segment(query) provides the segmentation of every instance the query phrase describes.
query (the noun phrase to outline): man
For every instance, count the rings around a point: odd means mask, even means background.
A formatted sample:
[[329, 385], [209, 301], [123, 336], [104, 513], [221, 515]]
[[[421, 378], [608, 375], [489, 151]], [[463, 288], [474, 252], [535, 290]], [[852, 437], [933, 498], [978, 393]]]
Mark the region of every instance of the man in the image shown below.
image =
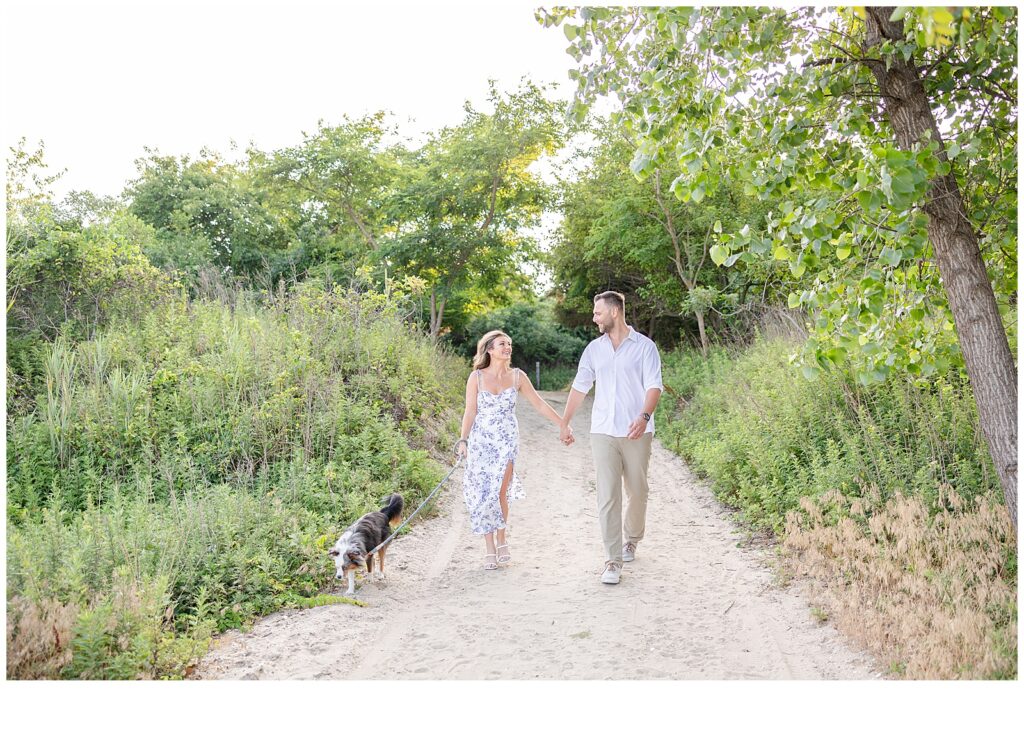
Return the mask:
[[[636, 548], [644, 534], [648, 489], [647, 474], [654, 428], [652, 417], [663, 390], [660, 356], [655, 343], [626, 324], [624, 315], [625, 299], [621, 293], [608, 291], [594, 297], [593, 320], [602, 335], [590, 343], [583, 352], [563, 415], [562, 442], [571, 443], [573, 439], [568, 424], [592, 386], [597, 382], [591, 428], [591, 441], [596, 471], [598, 508], [606, 559], [601, 581], [607, 584], [618, 584], [623, 562], [634, 561]], [[625, 520], [622, 513], [622, 484], [624, 478], [626, 491]]]

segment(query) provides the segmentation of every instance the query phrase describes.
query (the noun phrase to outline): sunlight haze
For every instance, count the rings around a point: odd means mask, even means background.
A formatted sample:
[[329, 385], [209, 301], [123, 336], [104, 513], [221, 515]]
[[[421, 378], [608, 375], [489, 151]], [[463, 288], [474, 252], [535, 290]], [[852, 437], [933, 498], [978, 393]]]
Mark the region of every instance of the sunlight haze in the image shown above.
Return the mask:
[[391, 110], [402, 134], [413, 138], [461, 120], [466, 99], [481, 108], [486, 102], [488, 79], [495, 79], [501, 89], [512, 89], [524, 75], [538, 83], [561, 82], [561, 96], [568, 96], [566, 40], [559, 30], [543, 29], [534, 19], [534, 6], [527, 3], [441, 4], [290, 3], [286, 5], [219, 3], [38, 3], [17, 3], [5, 9], [3, 52], [3, 141], [5, 149], [24, 137], [31, 148], [42, 139], [51, 169], [68, 169], [54, 189], [58, 197], [72, 190], [89, 190], [102, 195], [117, 195], [136, 172], [134, 161], [149, 147], [171, 155], [196, 154], [205, 146], [232, 159], [232, 141], [242, 150], [250, 143], [265, 151], [298, 143], [321, 119], [330, 124], [378, 110]]

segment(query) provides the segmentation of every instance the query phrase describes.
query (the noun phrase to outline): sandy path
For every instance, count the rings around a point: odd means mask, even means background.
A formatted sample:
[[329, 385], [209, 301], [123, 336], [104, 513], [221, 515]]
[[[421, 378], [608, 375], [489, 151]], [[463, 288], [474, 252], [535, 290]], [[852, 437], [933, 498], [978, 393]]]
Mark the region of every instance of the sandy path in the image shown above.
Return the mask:
[[[655, 442], [650, 471], [651, 490], [646, 537], [616, 587], [598, 581], [603, 566], [588, 432], [590, 399], [574, 423], [578, 443], [567, 449], [558, 444], [556, 431], [523, 402], [519, 408], [522, 476], [528, 498], [513, 505], [509, 531], [513, 562], [497, 571], [482, 571], [482, 542], [470, 533], [461, 496], [461, 472], [441, 494], [440, 515], [420, 522], [388, 550], [388, 583], [364, 582], [355, 595], [368, 607], [342, 605], [276, 613], [257, 622], [249, 633], [229, 632], [219, 638], [195, 674], [203, 679], [864, 679], [878, 676], [870, 659], [851, 650], [829, 625], [815, 624], [806, 602], [793, 590], [779, 590], [764, 562], [765, 552], [736, 547], [743, 538], [719, 504], [679, 459]], [[559, 410], [566, 396], [559, 393], [542, 393]]]

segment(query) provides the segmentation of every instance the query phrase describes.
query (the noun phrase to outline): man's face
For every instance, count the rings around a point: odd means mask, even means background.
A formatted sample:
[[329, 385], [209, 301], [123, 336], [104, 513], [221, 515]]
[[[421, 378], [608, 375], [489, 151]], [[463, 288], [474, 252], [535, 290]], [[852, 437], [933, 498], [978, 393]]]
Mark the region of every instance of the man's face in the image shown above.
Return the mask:
[[608, 306], [604, 300], [598, 300], [594, 302], [593, 316], [593, 320], [602, 334], [611, 330], [614, 326], [614, 309]]

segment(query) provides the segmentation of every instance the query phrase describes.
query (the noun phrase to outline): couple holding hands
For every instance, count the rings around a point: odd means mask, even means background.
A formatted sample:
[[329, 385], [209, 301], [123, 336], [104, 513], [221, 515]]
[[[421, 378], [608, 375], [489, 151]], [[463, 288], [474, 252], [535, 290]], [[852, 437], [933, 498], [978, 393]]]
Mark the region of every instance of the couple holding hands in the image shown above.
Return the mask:
[[[522, 393], [537, 411], [560, 427], [560, 441], [567, 446], [575, 441], [569, 422], [593, 385], [597, 383], [591, 425], [591, 442], [597, 480], [597, 501], [606, 561], [601, 581], [607, 584], [618, 584], [623, 562], [633, 561], [637, 544], [643, 538], [648, 494], [647, 472], [654, 429], [652, 417], [662, 392], [660, 357], [655, 343], [626, 324], [624, 295], [616, 292], [603, 292], [594, 297], [593, 320], [602, 334], [584, 349], [563, 415], [559, 415], [536, 391], [525, 372], [511, 367], [512, 339], [501, 331], [490, 331], [480, 339], [466, 390], [466, 405], [456, 455], [467, 457], [462, 489], [473, 532], [483, 536], [486, 549], [484, 569], [493, 570], [512, 559], [506, 536], [510, 502], [524, 497], [523, 487], [515, 471], [518, 448], [518, 427], [515, 410], [517, 396]], [[624, 517], [622, 497], [623, 480], [626, 492]]]

